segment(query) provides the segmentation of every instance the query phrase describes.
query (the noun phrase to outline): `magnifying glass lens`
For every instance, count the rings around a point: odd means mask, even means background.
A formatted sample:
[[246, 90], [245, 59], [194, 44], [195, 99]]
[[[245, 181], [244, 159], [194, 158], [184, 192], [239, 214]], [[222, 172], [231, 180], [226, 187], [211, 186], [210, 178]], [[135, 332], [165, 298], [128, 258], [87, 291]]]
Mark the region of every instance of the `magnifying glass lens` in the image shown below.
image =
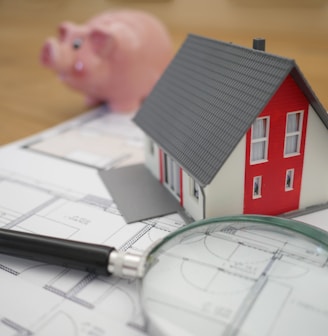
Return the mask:
[[[294, 221], [276, 219], [274, 224], [271, 220], [245, 217], [240, 220], [221, 219], [200, 222], [192, 225], [171, 235], [151, 251], [148, 257], [147, 271], [142, 281], [141, 301], [147, 320], [149, 332], [154, 335], [260, 335], [326, 335], [328, 328], [328, 269], [327, 265], [328, 255], [326, 246], [327, 234]], [[320, 242], [313, 236], [322, 234]], [[298, 229], [294, 230], [296, 224]]]

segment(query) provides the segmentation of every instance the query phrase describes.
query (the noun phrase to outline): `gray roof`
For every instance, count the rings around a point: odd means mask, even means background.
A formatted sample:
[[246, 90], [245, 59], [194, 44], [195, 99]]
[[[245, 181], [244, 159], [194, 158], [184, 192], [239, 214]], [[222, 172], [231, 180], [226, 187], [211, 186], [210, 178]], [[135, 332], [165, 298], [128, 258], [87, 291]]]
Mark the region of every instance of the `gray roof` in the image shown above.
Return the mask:
[[292, 75], [328, 129], [328, 115], [300, 71], [294, 60], [285, 58], [260, 51], [193, 35], [189, 35], [184, 43], [138, 112], [134, 119], [137, 125], [148, 135], [202, 186], [209, 184], [257, 117], [262, 111], [288, 74]]

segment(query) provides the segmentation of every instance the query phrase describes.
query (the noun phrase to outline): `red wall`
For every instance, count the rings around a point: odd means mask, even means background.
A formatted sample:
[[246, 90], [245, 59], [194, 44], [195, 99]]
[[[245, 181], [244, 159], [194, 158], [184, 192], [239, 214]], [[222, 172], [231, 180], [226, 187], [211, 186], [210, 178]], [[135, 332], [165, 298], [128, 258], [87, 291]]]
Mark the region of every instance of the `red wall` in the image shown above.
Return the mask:
[[[260, 116], [270, 116], [268, 157], [268, 161], [263, 163], [250, 165], [250, 158], [251, 130], [249, 130], [246, 137], [245, 187], [244, 204], [244, 213], [254, 213], [274, 215], [297, 209], [299, 208], [300, 191], [302, 175], [304, 152], [308, 114], [308, 101], [291, 76], [289, 75], [278, 90]], [[302, 136], [300, 150], [300, 155], [284, 158], [284, 148], [286, 121], [286, 116], [288, 112], [294, 112], [304, 110], [302, 129]], [[294, 189], [290, 191], [285, 191], [285, 183], [286, 169], [295, 168], [294, 179]], [[262, 183], [261, 198], [253, 199], [253, 178], [256, 176], [262, 176]]]

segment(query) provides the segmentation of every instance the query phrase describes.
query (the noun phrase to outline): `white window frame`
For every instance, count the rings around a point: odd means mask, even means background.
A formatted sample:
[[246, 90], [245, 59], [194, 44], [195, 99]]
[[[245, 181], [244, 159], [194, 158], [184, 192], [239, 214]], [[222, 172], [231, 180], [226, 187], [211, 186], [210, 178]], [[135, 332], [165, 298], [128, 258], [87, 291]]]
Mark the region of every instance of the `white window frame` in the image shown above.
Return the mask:
[[[300, 154], [300, 146], [302, 137], [302, 133], [303, 119], [304, 111], [302, 110], [300, 111], [296, 111], [287, 113], [286, 118], [285, 138], [284, 149], [284, 157], [290, 157], [295, 156]], [[295, 114], [299, 114], [300, 116], [299, 121], [298, 130], [292, 131], [288, 131], [288, 117]], [[292, 137], [297, 137], [296, 148], [296, 150], [292, 152], [287, 153], [288, 147], [287, 142], [288, 144], [288, 139]]]
[[[252, 197], [253, 199], [257, 199], [262, 197], [262, 176], [256, 176], [253, 178], [252, 191]], [[255, 189], [255, 186], [256, 182], [258, 185], [258, 189], [256, 193]]]
[[154, 156], [155, 152], [155, 144], [153, 140], [149, 138], [148, 137], [148, 142], [147, 140], [148, 146], [148, 150], [151, 155]]
[[200, 188], [199, 184], [196, 181], [196, 180], [190, 177], [190, 194], [194, 199], [198, 201], [199, 200]]
[[[286, 170], [285, 181], [285, 191], [288, 191], [293, 190], [294, 186], [294, 176], [295, 172], [294, 169], [288, 169]], [[289, 174], [290, 176], [290, 177], [289, 186], [287, 182], [287, 181]]]
[[[266, 117], [261, 117], [256, 119], [252, 126], [251, 133], [251, 143], [250, 160], [250, 164], [259, 164], [265, 162], [267, 162], [268, 158], [268, 154], [269, 130], [270, 119], [267, 115]], [[264, 136], [255, 138], [254, 135], [255, 131], [254, 130], [255, 124], [260, 120], [264, 120], [266, 121], [265, 130]], [[264, 143], [263, 155], [264, 156], [259, 159], [255, 159], [253, 158], [255, 154], [254, 151], [254, 147], [260, 143]]]
[[164, 168], [163, 166], [164, 180], [164, 185], [180, 200], [181, 196], [180, 189], [180, 166], [168, 155], [164, 152], [163, 153], [163, 162]]

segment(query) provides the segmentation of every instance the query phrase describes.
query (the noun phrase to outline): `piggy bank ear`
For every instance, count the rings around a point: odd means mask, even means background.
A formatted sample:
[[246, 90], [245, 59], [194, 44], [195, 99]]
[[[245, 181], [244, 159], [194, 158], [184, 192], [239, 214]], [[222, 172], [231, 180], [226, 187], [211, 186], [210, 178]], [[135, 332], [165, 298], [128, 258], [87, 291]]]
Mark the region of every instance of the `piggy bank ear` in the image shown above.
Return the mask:
[[110, 55], [115, 48], [115, 46], [116, 42], [114, 37], [111, 33], [105, 32], [99, 29], [94, 29], [90, 32], [89, 36], [90, 42], [92, 47], [96, 54], [100, 55], [101, 56], [106, 56]]
[[70, 22], [66, 21], [60, 24], [58, 28], [58, 33], [59, 39], [60, 41], [64, 41], [67, 39], [68, 35], [72, 33], [75, 29], [76, 31], [76, 25]]

